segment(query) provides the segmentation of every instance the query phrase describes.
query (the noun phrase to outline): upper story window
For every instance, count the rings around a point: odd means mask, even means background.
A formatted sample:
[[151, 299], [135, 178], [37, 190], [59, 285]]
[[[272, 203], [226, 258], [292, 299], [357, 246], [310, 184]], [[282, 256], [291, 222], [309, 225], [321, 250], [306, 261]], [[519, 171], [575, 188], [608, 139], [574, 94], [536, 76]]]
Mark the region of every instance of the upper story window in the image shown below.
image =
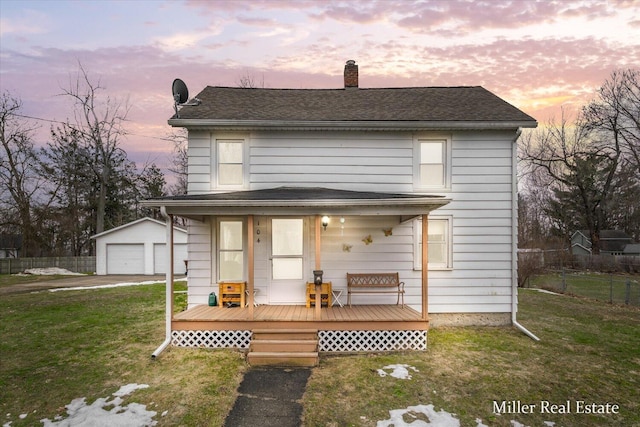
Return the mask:
[[447, 189], [450, 185], [450, 141], [446, 138], [419, 138], [414, 139], [414, 187], [418, 189]]
[[217, 178], [218, 186], [227, 186], [242, 187], [244, 184], [244, 140], [217, 139], [216, 141], [217, 157]]

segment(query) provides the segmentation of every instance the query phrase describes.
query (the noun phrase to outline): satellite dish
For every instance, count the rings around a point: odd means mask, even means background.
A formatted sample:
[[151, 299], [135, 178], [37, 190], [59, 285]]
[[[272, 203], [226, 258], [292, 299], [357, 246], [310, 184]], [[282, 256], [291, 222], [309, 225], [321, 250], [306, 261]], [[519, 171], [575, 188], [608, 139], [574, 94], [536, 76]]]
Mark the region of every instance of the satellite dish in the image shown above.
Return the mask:
[[172, 89], [174, 100], [176, 104], [183, 104], [187, 102], [189, 93], [186, 84], [180, 79], [175, 79], [172, 85]]
[[191, 103], [187, 103], [189, 98], [189, 94], [188, 89], [185, 83], [180, 79], [174, 79], [172, 86], [172, 90], [174, 102], [174, 107], [176, 114], [177, 118], [180, 118], [178, 107], [178, 105], [185, 106], [197, 106], [201, 104], [201, 100], [197, 98], [194, 98]]

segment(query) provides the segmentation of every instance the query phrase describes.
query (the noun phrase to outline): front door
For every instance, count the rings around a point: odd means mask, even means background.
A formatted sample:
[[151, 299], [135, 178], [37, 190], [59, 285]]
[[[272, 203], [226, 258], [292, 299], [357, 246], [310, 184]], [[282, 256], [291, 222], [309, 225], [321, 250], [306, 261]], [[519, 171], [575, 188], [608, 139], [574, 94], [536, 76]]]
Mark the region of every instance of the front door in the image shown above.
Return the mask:
[[269, 303], [273, 305], [283, 304], [284, 305], [305, 304], [305, 271], [306, 259], [305, 220], [301, 218], [273, 218], [270, 220], [271, 230], [270, 255], [271, 261]]

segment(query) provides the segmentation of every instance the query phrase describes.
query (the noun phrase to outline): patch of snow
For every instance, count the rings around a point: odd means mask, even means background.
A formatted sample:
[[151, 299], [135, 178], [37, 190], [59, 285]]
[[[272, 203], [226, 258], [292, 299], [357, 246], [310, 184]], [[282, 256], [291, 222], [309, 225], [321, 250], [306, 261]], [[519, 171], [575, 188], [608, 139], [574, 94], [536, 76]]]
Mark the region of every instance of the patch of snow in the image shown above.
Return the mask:
[[112, 394], [113, 396], [120, 397], [125, 396], [131, 393], [136, 390], [141, 389], [145, 389], [149, 387], [149, 385], [143, 384], [137, 384], [133, 383], [121, 387], [120, 389]]
[[[395, 378], [402, 379], [411, 379], [411, 376], [409, 372], [409, 368], [416, 372], [420, 372], [416, 368], [405, 364], [395, 364], [393, 365], [389, 365], [377, 370], [378, 374], [382, 377], [389, 375]], [[384, 370], [392, 370], [392, 373], [388, 373]]]
[[[377, 427], [425, 427], [429, 426], [440, 427], [460, 427], [460, 421], [451, 414], [443, 410], [435, 411], [433, 404], [425, 405], [410, 406], [405, 409], [398, 409], [389, 411], [390, 415], [390, 419], [377, 422]], [[417, 418], [421, 414], [427, 417], [428, 422]], [[415, 419], [408, 423], [405, 420], [405, 416]]]
[[26, 269], [22, 273], [16, 274], [20, 276], [37, 275], [62, 275], [81, 276], [85, 276], [85, 274], [72, 272], [68, 270], [56, 267], [49, 267], [47, 268], [38, 268]]
[[[80, 286], [74, 287], [56, 288], [48, 289], [48, 292], [71, 291], [74, 290], [81, 290], [100, 289], [111, 288], [124, 287], [146, 285], [154, 284], [159, 283], [165, 283], [165, 280], [149, 280], [151, 281], [133, 282], [124, 282], [120, 283], [99, 285], [91, 286]], [[182, 278], [178, 279], [175, 279], [174, 282], [182, 281], [186, 281], [186, 278]]]
[[152, 419], [158, 413], [154, 411], [147, 411], [145, 405], [134, 403], [125, 406], [121, 406], [123, 402], [122, 397], [127, 395], [136, 390], [150, 387], [145, 384], [129, 384], [122, 387], [113, 394], [114, 398], [110, 400], [107, 398], [100, 398], [90, 405], [86, 405], [85, 397], [74, 399], [70, 404], [66, 405], [68, 418], [55, 422], [48, 419], [42, 419], [43, 427], [78, 427], [82, 426], [109, 427], [139, 427], [154, 426], [158, 423]]
[[543, 293], [554, 295], [564, 295], [559, 293], [558, 293], [544, 289], [538, 288], [531, 288], [529, 289], [534, 290]]

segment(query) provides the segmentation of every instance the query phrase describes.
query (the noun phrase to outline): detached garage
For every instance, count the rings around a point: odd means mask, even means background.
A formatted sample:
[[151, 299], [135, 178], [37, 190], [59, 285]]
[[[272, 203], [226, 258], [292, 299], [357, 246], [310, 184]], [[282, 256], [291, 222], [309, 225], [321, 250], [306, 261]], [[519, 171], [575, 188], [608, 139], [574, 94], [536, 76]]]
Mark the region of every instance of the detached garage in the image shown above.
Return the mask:
[[[150, 218], [143, 218], [93, 236], [96, 241], [96, 270], [97, 275], [116, 274], [142, 274], [149, 275], [166, 273], [166, 223]], [[174, 271], [177, 275], [186, 273], [186, 267], [184, 262], [187, 258], [187, 233], [185, 229], [174, 226]]]

